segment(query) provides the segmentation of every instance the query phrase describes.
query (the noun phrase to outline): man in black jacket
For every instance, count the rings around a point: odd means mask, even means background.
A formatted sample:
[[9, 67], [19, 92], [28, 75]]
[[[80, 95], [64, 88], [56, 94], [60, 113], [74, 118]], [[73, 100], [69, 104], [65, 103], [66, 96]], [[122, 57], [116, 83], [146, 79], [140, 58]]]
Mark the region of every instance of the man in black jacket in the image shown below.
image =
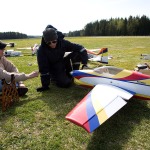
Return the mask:
[[[42, 39], [41, 44], [37, 52], [37, 58], [39, 69], [40, 74], [41, 72], [41, 80], [42, 86], [38, 88], [37, 89], [38, 93], [49, 89], [50, 81], [54, 78], [56, 82], [56, 85], [60, 87], [66, 88], [70, 86], [72, 82], [72, 78], [70, 74], [71, 70], [78, 70], [80, 66], [80, 61], [86, 68], [87, 64], [88, 58], [86, 49], [82, 46], [78, 44], [72, 43], [64, 39], [64, 35], [59, 31], [57, 31], [57, 29], [50, 25], [49, 24], [43, 32], [43, 36]], [[71, 52], [65, 57], [65, 52], [66, 52]]]

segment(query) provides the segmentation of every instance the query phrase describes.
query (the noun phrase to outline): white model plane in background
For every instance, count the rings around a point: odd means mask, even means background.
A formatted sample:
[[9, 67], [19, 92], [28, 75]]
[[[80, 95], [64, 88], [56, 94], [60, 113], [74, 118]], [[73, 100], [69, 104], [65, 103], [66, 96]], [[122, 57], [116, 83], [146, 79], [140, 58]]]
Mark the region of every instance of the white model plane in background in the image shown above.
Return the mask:
[[[110, 59], [108, 56], [108, 48], [103, 48], [99, 49], [86, 49], [88, 56], [88, 60], [93, 61], [99, 62], [102, 63], [108, 63], [108, 59]], [[65, 57], [71, 53], [72, 52], [65, 52], [64, 58]]]
[[[88, 56], [88, 60], [93, 61], [105, 63], [108, 63], [108, 48], [102, 48], [100, 49], [92, 49], [90, 50], [86, 49], [87, 51]], [[96, 51], [98, 52], [95, 52]]]
[[150, 60], [150, 54], [141, 54], [142, 58], [140, 59]]
[[9, 43], [5, 43], [8, 45], [6, 46], [14, 47], [15, 45], [15, 43], [11, 42]]
[[134, 70], [140, 72], [144, 74], [150, 75], [150, 66], [146, 63], [144, 64], [140, 64], [136, 65], [136, 69], [135, 67]]
[[32, 56], [37, 54], [37, 51], [40, 45], [38, 44], [34, 44], [33, 48], [31, 45], [31, 47], [27, 47], [17, 48], [19, 50], [31, 50], [31, 52]]
[[4, 52], [4, 56], [9, 57], [18, 56], [22, 56], [22, 52], [20, 51], [9, 50], [5, 50]]

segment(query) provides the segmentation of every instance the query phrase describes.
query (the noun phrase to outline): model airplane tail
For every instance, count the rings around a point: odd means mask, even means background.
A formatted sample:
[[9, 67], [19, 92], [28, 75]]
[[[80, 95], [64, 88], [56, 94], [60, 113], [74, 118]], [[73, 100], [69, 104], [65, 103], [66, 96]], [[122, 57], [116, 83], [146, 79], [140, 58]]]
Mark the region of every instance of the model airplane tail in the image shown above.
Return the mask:
[[99, 50], [98, 51], [98, 52], [97, 53], [93, 51], [97, 51], [97, 50], [87, 50], [88, 54], [88, 56], [89, 60], [93, 61], [97, 61], [103, 63], [108, 63], [108, 48], [103, 48]]
[[[130, 99], [133, 95], [133, 93], [128, 91], [128, 92], [115, 86], [107, 85], [105, 85], [101, 84], [103, 85], [98, 85], [94, 87], [92, 91], [85, 96], [80, 103], [78, 103], [76, 107], [69, 113], [67, 114], [66, 119], [82, 127], [89, 132], [91, 132], [95, 130], [97, 128], [109, 118], [113, 115], [119, 110], [128, 102], [124, 101]], [[108, 95], [107, 93], [108, 89], [110, 91]]]

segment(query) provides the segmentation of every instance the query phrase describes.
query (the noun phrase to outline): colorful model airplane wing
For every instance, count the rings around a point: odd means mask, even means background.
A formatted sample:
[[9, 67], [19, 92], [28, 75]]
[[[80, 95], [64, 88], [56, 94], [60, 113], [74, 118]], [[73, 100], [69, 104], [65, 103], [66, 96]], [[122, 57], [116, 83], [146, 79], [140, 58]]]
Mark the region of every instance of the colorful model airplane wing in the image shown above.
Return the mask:
[[91, 92], [86, 95], [77, 105], [73, 110], [66, 115], [66, 119], [82, 127], [89, 132], [91, 132], [95, 130], [97, 128], [104, 122], [113, 115], [119, 110], [127, 103], [126, 100], [129, 100], [135, 93], [119, 88], [115, 86], [110, 85], [98, 84], [93, 88]]

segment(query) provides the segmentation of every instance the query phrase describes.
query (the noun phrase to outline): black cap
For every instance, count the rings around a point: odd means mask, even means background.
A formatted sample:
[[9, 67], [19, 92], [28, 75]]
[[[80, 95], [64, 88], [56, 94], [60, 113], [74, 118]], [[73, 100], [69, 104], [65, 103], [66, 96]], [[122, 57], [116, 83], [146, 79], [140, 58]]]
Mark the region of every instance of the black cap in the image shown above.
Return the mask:
[[1, 40], [0, 43], [0, 49], [4, 49], [7, 45], [7, 44], [2, 42]]
[[49, 41], [57, 40], [58, 36], [57, 35], [57, 31], [55, 29], [51, 28], [48, 28], [44, 30], [43, 33], [43, 37], [46, 43], [51, 42]]

